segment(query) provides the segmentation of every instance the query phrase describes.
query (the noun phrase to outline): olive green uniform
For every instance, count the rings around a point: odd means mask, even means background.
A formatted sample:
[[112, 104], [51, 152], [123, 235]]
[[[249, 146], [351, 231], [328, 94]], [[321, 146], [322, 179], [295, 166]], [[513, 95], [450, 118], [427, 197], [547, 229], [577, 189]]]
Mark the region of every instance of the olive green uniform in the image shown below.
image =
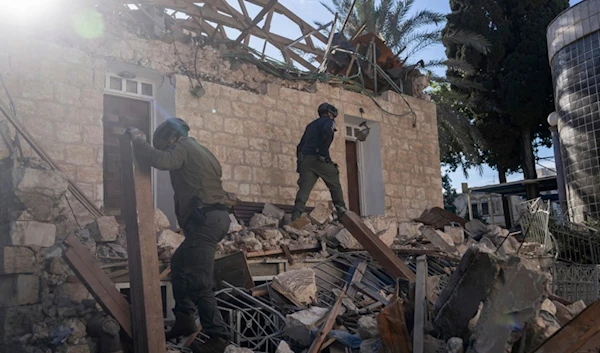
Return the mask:
[[171, 277], [174, 297], [176, 304], [173, 311], [177, 314], [193, 315], [197, 308], [203, 332], [210, 336], [229, 340], [230, 336], [217, 305], [214, 290], [214, 261], [217, 244], [227, 235], [230, 224], [226, 194], [223, 189], [221, 180], [222, 172], [220, 164], [214, 155], [205, 147], [197, 143], [195, 139], [188, 137], [182, 137], [165, 152], [154, 148], [144, 140], [135, 140], [136, 153], [155, 168], [170, 171], [171, 181], [175, 194], [175, 210], [179, 224], [184, 231], [185, 239], [171, 258]]

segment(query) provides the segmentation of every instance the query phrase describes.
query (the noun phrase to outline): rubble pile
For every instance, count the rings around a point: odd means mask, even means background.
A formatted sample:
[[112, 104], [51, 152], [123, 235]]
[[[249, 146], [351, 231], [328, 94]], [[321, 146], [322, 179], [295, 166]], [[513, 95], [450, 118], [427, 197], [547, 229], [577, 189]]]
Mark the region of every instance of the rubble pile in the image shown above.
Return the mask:
[[[425, 352], [503, 352], [532, 351], [584, 309], [586, 305], [582, 301], [567, 305], [552, 299], [550, 268], [553, 261], [540, 244], [520, 241], [503, 228], [484, 224], [477, 220], [457, 224], [453, 222], [440, 223], [423, 221], [398, 222], [388, 217], [372, 217], [364, 219], [365, 224], [379, 240], [392, 249], [414, 270], [417, 256], [426, 255], [427, 261], [441, 264], [439, 273], [432, 276], [433, 266], [425, 276], [425, 297], [416, 299], [412, 284], [402, 278], [398, 284], [377, 265], [377, 254], [367, 254], [350, 231], [334, 220], [332, 210], [323, 205], [293, 223], [287, 220], [284, 212], [267, 203], [262, 213], [255, 214], [247, 226], [233, 218], [229, 236], [218, 246], [221, 254], [243, 250], [248, 254], [264, 252], [264, 256], [285, 256], [285, 253], [269, 252], [285, 245], [291, 249], [307, 244], [323, 243], [327, 245], [326, 265], [280, 273], [268, 285], [273, 289], [259, 294], [277, 310], [286, 315], [285, 328], [280, 340], [296, 352], [309, 349], [328, 320], [333, 320], [333, 328], [326, 334], [328, 343], [322, 351], [337, 352], [346, 349], [363, 353], [386, 351], [412, 352], [416, 345], [422, 346]], [[369, 261], [361, 281], [352, 286], [355, 271], [360, 271], [360, 261], [363, 257]], [[417, 319], [415, 305], [427, 306], [423, 320]], [[406, 345], [406, 350], [394, 350], [388, 345], [398, 345]], [[338, 316], [329, 318], [337, 304], [340, 308]], [[416, 340], [416, 330], [421, 332], [421, 339]], [[257, 351], [269, 351], [250, 346]], [[322, 272], [323, 267], [334, 269]]]

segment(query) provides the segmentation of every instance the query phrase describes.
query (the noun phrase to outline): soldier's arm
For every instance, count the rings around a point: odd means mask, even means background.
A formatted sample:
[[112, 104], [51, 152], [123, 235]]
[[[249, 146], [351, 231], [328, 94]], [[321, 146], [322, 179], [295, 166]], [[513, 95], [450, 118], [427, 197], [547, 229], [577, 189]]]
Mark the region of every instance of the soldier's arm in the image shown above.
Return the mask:
[[134, 143], [136, 154], [148, 162], [153, 167], [162, 170], [173, 170], [180, 169], [184, 164], [187, 154], [181, 143], [176, 143], [173, 149], [162, 151], [151, 146], [148, 142], [140, 140], [135, 140]]
[[330, 157], [329, 150], [330, 146], [333, 141], [335, 128], [335, 123], [332, 119], [325, 124], [323, 124], [321, 134], [321, 139], [319, 149], [319, 155], [326, 157]]

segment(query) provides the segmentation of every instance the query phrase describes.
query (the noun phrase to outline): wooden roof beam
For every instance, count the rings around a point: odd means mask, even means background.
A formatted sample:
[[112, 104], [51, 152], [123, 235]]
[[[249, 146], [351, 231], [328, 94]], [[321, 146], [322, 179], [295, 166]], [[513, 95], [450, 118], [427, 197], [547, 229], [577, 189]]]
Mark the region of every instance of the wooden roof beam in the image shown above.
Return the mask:
[[[249, 32], [252, 28], [257, 26], [258, 24], [262, 19], [274, 6], [277, 2], [277, 0], [269, 0], [269, 2], [257, 15], [252, 21], [250, 25], [246, 29], [245, 28], [235, 41], [239, 43], [243, 38], [247, 38], [249, 34]], [[249, 19], [249, 16], [244, 15], [246, 19]], [[262, 30], [268, 33], [269, 31]], [[239, 1], [243, 2], [243, 0]]]

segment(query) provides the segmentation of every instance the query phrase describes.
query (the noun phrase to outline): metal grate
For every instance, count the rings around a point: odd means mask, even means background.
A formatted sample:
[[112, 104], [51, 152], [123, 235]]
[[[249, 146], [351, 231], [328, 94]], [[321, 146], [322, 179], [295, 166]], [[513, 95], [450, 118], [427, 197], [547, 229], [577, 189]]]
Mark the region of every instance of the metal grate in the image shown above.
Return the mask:
[[599, 299], [599, 288], [598, 265], [587, 265], [575, 264], [555, 263], [553, 267], [553, 292], [559, 296], [574, 302], [575, 301], [582, 300], [588, 305]]

